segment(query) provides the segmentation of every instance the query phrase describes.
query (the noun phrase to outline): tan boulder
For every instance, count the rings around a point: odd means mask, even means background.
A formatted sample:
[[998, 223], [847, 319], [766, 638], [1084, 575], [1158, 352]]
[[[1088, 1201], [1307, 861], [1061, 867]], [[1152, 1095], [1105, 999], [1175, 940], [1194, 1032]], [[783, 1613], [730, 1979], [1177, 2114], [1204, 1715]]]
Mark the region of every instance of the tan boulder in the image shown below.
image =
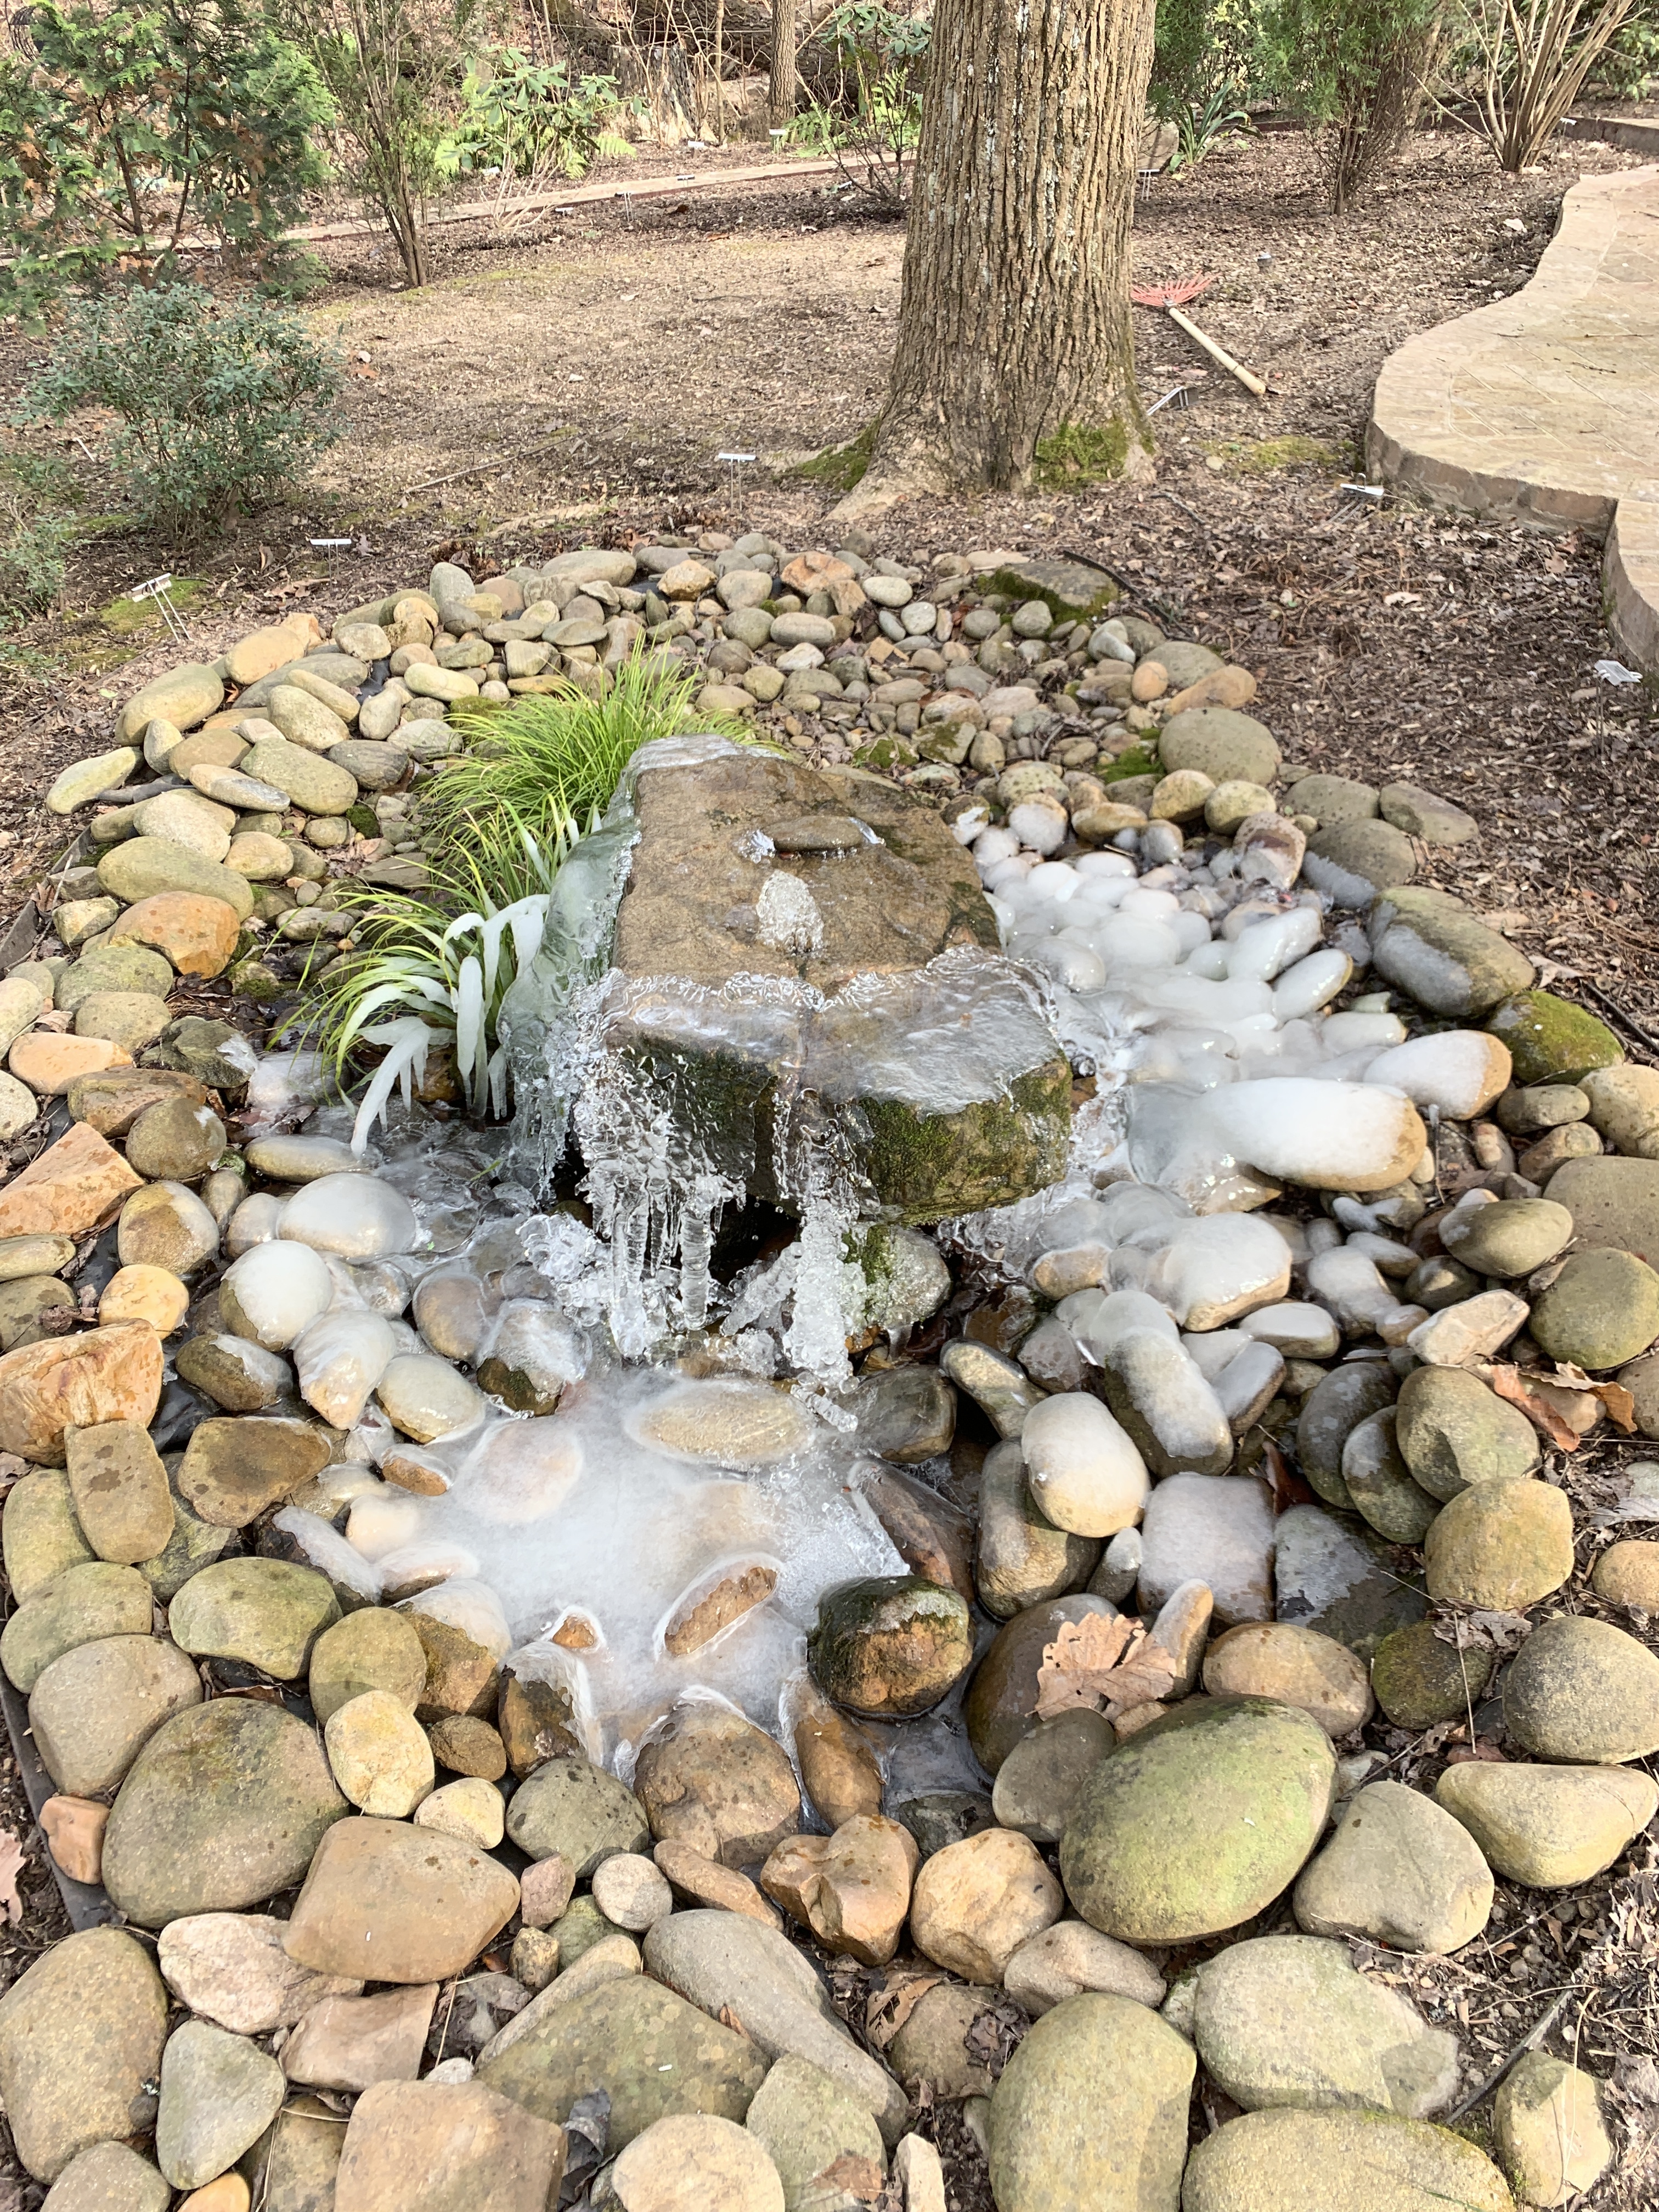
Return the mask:
[[78, 1237], [101, 1224], [142, 1181], [96, 1130], [79, 1121], [0, 1190], [0, 1238], [46, 1231]]
[[55, 1866], [70, 1880], [92, 1886], [100, 1882], [103, 1839], [110, 1813], [110, 1806], [92, 1799], [60, 1794], [49, 1797], [40, 1808], [40, 1823]]
[[851, 1955], [868, 1966], [884, 1966], [894, 1955], [910, 1900], [910, 1893], [920, 1856], [915, 1839], [904, 1826], [878, 1814], [859, 1814], [845, 1822], [830, 1837], [799, 1835], [776, 1847], [760, 1875], [763, 1887], [796, 1919], [811, 1929], [830, 1951]]
[[[661, 1841], [653, 1847], [653, 1859], [678, 1896], [694, 1905], [723, 1910], [762, 1921], [770, 1927], [781, 1928], [783, 1916], [748, 1876], [726, 1867], [685, 1844]], [[530, 1875], [542, 1875], [547, 1862], [531, 1869], [525, 1880], [528, 1893]]]
[[519, 1882], [506, 1869], [479, 1850], [437, 1831], [364, 1815], [331, 1827], [313, 1858], [289, 1924], [284, 1944], [290, 1958], [319, 1972], [407, 1984], [438, 1981], [462, 1972], [512, 1915], [519, 1901]]
[[234, 953], [240, 927], [234, 910], [222, 900], [186, 890], [155, 892], [126, 909], [110, 932], [110, 943], [134, 942], [161, 951], [179, 974], [206, 978], [221, 974]]
[[128, 1419], [69, 1428], [65, 1437], [68, 1480], [81, 1528], [100, 1559], [131, 1565], [158, 1556], [173, 1537], [175, 1516], [166, 1470], [145, 1427]]
[[916, 1947], [935, 1962], [975, 1983], [1000, 1983], [1012, 1955], [1020, 1945], [1059, 1918], [1065, 1899], [1061, 1887], [1030, 1839], [1012, 1831], [994, 1828], [946, 1846], [927, 1861], [917, 1877], [911, 1902], [911, 1930]]
[[283, 2068], [289, 2081], [350, 2092], [363, 2092], [379, 2081], [416, 2079], [438, 1991], [437, 1984], [425, 1984], [395, 1989], [367, 1996], [330, 1996], [322, 1999], [302, 2016], [280, 2052]]
[[775, 1741], [735, 1711], [696, 1702], [677, 1704], [662, 1730], [643, 1747], [635, 1768], [635, 1791], [646, 1808], [653, 1839], [684, 1842], [726, 1865], [740, 1868], [758, 1863], [798, 1826], [800, 1798], [788, 1756]]
[[381, 2081], [366, 2091], [352, 2109], [331, 2197], [335, 2212], [405, 2212], [417, 2203], [423, 2212], [542, 2212], [558, 2197], [567, 2147], [566, 2131], [480, 2081], [448, 2083]]
[[190, 1294], [185, 1284], [169, 1270], [155, 1265], [141, 1264], [121, 1267], [107, 1284], [99, 1300], [99, 1322], [106, 1326], [125, 1322], [143, 1322], [165, 1337], [182, 1327], [189, 1311]]
[[141, 1322], [124, 1322], [71, 1337], [43, 1340], [0, 1357], [0, 1448], [40, 1464], [61, 1464], [64, 1456], [64, 1432], [68, 1427], [91, 1427], [112, 1421], [131, 1421], [147, 1429], [159, 1404], [163, 1376], [163, 1352], [155, 1330]]

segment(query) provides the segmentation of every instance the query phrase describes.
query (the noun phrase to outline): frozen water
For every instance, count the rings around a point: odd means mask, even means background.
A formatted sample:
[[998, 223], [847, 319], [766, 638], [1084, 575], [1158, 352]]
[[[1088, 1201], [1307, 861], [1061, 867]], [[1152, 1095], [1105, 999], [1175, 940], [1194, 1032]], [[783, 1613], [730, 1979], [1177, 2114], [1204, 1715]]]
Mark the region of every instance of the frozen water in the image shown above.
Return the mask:
[[1157, 1299], [1139, 1290], [1119, 1290], [1105, 1297], [1073, 1329], [1082, 1349], [1106, 1370], [1108, 1395], [1115, 1413], [1152, 1455], [1155, 1470], [1164, 1474], [1182, 1468], [1219, 1473], [1232, 1457], [1230, 1426], [1212, 1385], [1181, 1340], [1175, 1320]]
[[1185, 1329], [1201, 1330], [1219, 1327], [1256, 1306], [1283, 1299], [1290, 1285], [1291, 1254], [1284, 1238], [1271, 1223], [1248, 1215], [1223, 1213], [1180, 1224], [1158, 1254], [1147, 1285], [1164, 1302]]
[[302, 1399], [334, 1427], [349, 1431], [360, 1417], [370, 1395], [400, 1346], [392, 1324], [383, 1316], [368, 1310], [331, 1311], [309, 1324], [294, 1344], [294, 1358]]
[[1422, 1308], [1400, 1303], [1371, 1260], [1350, 1248], [1344, 1247], [1316, 1254], [1306, 1265], [1305, 1279], [1310, 1294], [1328, 1308], [1345, 1328], [1358, 1334], [1375, 1331], [1386, 1343], [1402, 1344], [1425, 1316]]
[[[453, 1465], [453, 1486], [442, 1495], [418, 1496], [387, 1486], [351, 1499], [346, 1534], [354, 1551], [381, 1573], [387, 1589], [449, 1559], [470, 1568], [413, 1595], [412, 1607], [479, 1634], [468, 1620], [483, 1619], [492, 1633], [478, 1638], [523, 1673], [524, 1647], [532, 1647], [578, 1692], [607, 1755], [632, 1743], [684, 1689], [717, 1690], [763, 1724], [776, 1727], [780, 1687], [804, 1663], [805, 1639], [823, 1590], [848, 1578], [902, 1572], [902, 1563], [858, 1490], [854, 1448], [779, 1391], [744, 1381], [690, 1383], [661, 1371], [614, 1366], [572, 1385], [556, 1415], [523, 1421], [489, 1416], [481, 1431], [429, 1446], [419, 1455]], [[665, 1625], [726, 1563], [774, 1566], [777, 1587], [713, 1642], [677, 1658], [663, 1646]], [[546, 1641], [571, 1613], [589, 1616], [599, 1638], [592, 1648], [569, 1652]], [[1114, 1431], [1110, 1415], [1089, 1399], [1097, 1418]], [[1139, 1458], [1118, 1432], [1132, 1468]]]
[[1233, 1085], [1214, 1094], [1210, 1107], [1212, 1127], [1235, 1155], [1268, 1176], [1324, 1189], [1374, 1191], [1390, 1186], [1408, 1172], [1424, 1149], [1425, 1131], [1415, 1109], [1400, 1095], [1368, 1085], [1297, 1078], [1267, 1079]]
[[1027, 1415], [1020, 1439], [1032, 1499], [1056, 1527], [1083, 1536], [1108, 1537], [1139, 1520], [1150, 1488], [1145, 1463], [1129, 1437], [1099, 1400], [1081, 1392], [1049, 1396]]

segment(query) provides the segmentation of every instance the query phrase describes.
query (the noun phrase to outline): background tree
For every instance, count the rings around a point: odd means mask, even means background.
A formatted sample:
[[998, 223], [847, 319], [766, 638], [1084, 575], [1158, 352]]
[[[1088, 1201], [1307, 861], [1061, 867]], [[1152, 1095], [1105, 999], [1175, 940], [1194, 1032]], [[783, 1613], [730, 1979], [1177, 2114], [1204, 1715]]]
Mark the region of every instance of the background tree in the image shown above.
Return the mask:
[[1333, 210], [1340, 213], [1350, 207], [1376, 173], [1397, 155], [1427, 92], [1442, 35], [1443, 0], [1267, 0], [1260, 21], [1264, 72], [1279, 94], [1316, 124]]
[[285, 261], [281, 234], [301, 216], [304, 192], [321, 182], [325, 172], [313, 140], [331, 115], [327, 95], [307, 58], [280, 35], [254, 0], [125, 0], [114, 6], [45, 3], [29, 9], [13, 52], [0, 57], [0, 306], [34, 316], [65, 290], [117, 270], [150, 280], [170, 270], [183, 237], [204, 231], [258, 273], [271, 276]]
[[382, 212], [393, 235], [408, 285], [418, 288], [427, 283], [426, 203], [440, 175], [440, 151], [447, 115], [462, 82], [470, 33], [479, 12], [476, 0], [288, 0], [294, 33], [308, 48], [336, 105], [339, 127], [350, 149], [352, 181]]
[[769, 88], [769, 123], [774, 129], [787, 128], [794, 118], [797, 101], [797, 0], [771, 0], [771, 46]]
[[1018, 9], [1003, 0], [938, 0], [910, 208], [896, 346], [886, 406], [863, 440], [869, 462], [847, 514], [913, 493], [1066, 484], [1137, 471], [1151, 448], [1151, 435], [1135, 386], [1128, 285], [1130, 222], [1151, 46], [1151, 9], [1139, 0], [1031, 0]]

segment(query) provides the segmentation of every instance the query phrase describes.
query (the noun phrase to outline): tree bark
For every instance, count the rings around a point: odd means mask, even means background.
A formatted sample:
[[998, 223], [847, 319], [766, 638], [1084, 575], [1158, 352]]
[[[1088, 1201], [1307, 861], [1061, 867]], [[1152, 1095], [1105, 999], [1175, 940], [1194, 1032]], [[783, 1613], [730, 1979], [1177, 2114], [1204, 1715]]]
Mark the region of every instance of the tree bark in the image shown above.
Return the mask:
[[787, 128], [794, 119], [797, 104], [797, 0], [772, 0], [770, 70], [769, 89], [769, 124], [774, 128]]
[[1152, 40], [1148, 0], [938, 0], [910, 208], [896, 352], [886, 404], [872, 428], [868, 470], [846, 510], [871, 507], [908, 493], [1050, 488], [1145, 471], [1152, 439], [1135, 385], [1128, 283], [1130, 229]]

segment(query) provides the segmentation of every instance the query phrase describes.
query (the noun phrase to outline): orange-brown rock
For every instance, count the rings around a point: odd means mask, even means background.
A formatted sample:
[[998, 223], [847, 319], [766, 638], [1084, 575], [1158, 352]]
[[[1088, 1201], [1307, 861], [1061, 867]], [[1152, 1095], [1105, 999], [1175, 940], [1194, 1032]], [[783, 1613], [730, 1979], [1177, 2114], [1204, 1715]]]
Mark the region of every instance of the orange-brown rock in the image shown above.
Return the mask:
[[894, 1957], [921, 1855], [908, 1829], [878, 1814], [860, 1814], [846, 1822], [830, 1838], [802, 1835], [789, 1838], [771, 1853], [760, 1876], [762, 1887], [833, 1952], [848, 1954], [870, 1966], [884, 1966]]
[[17, 1039], [7, 1060], [10, 1073], [40, 1097], [64, 1097], [76, 1079], [115, 1066], [131, 1066], [131, 1054], [108, 1040], [36, 1030]]
[[277, 624], [256, 630], [233, 644], [226, 658], [230, 680], [239, 687], [248, 686], [303, 655], [318, 634], [314, 617], [288, 617]]
[[[657, 1865], [678, 1895], [696, 1905], [732, 1911], [781, 1929], [783, 1916], [749, 1877], [710, 1858], [687, 1844], [662, 1841], [654, 1846], [653, 1856]], [[529, 1871], [539, 1874], [539, 1865]]]
[[121, 1202], [143, 1181], [95, 1129], [79, 1122], [0, 1190], [0, 1238], [37, 1233], [54, 1233], [79, 1237], [113, 1215]]
[[1238, 709], [1248, 706], [1255, 698], [1258, 688], [1256, 678], [1247, 669], [1232, 664], [1211, 671], [1165, 702], [1170, 713], [1217, 707]]
[[92, 1886], [101, 1881], [101, 1859], [104, 1835], [111, 1807], [94, 1800], [58, 1794], [47, 1799], [40, 1808], [40, 1820], [54, 1863], [69, 1879]]
[[190, 1292], [179, 1278], [163, 1267], [142, 1262], [119, 1268], [100, 1297], [97, 1316], [103, 1326], [123, 1322], [143, 1322], [165, 1337], [182, 1327], [189, 1311]]
[[149, 1427], [159, 1402], [164, 1375], [161, 1342], [154, 1328], [143, 1322], [130, 1321], [75, 1336], [50, 1338], [17, 1349], [0, 1358], [0, 1448], [40, 1464], [61, 1464], [64, 1457], [64, 1431], [68, 1426], [88, 1427], [125, 1419]]
[[164, 891], [137, 901], [120, 916], [111, 930], [110, 943], [135, 942], [160, 951], [180, 975], [208, 978], [221, 975], [234, 956], [240, 927], [234, 911], [222, 900], [189, 891]]
[[806, 1795], [814, 1809], [833, 1831], [856, 1814], [880, 1812], [884, 1782], [873, 1744], [858, 1726], [824, 1699], [812, 1694], [799, 1715], [794, 1726], [794, 1747]]

